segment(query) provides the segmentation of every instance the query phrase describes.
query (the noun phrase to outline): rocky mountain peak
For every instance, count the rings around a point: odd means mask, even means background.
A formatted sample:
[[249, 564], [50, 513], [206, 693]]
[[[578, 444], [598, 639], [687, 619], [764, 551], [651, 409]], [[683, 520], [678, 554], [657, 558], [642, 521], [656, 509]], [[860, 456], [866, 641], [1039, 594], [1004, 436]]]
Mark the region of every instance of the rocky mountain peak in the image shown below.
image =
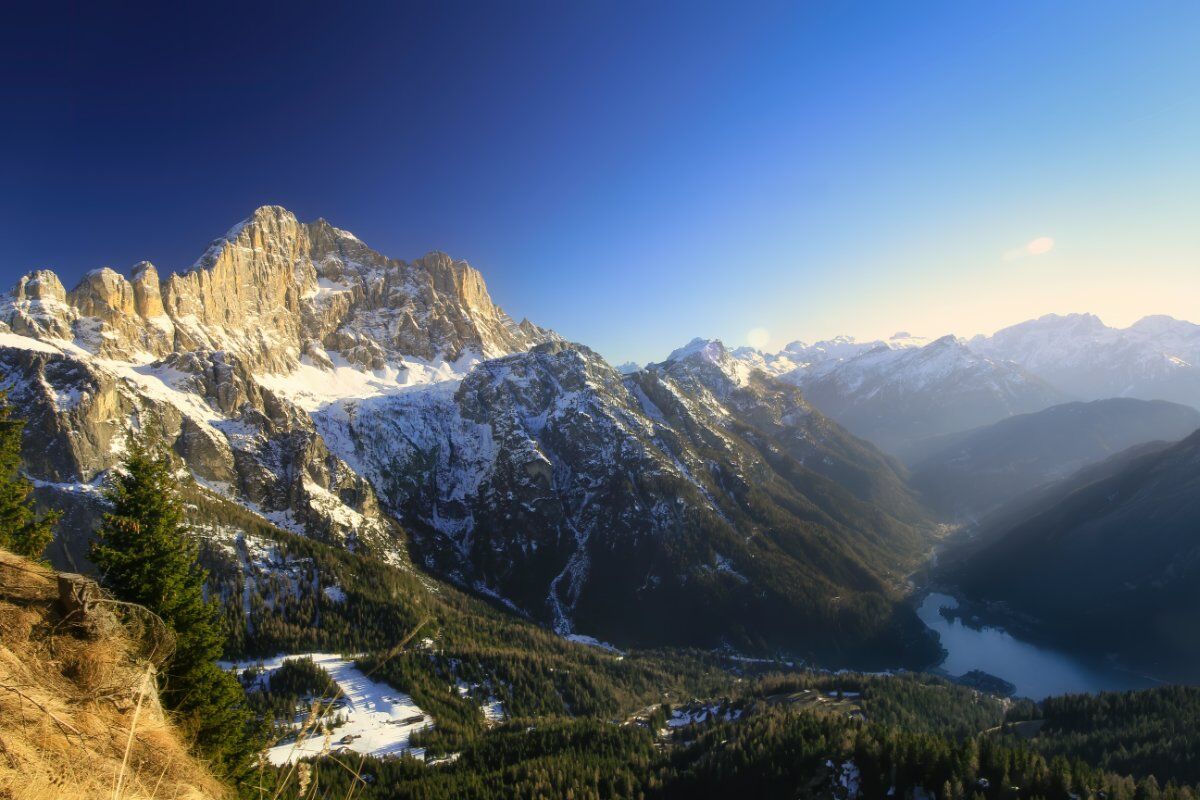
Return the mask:
[[66, 301], [66, 290], [57, 275], [53, 271], [42, 269], [23, 275], [10, 294], [10, 306], [12, 310], [5, 321], [13, 332], [35, 338], [69, 338], [71, 334], [71, 313]]
[[20, 279], [14, 291], [20, 300], [40, 301], [52, 301], [65, 302], [66, 290], [58, 277], [53, 271], [46, 269], [40, 269], [27, 274]]
[[967, 351], [966, 343], [952, 334], [947, 334], [936, 339], [929, 343], [928, 347], [943, 350], [956, 350]]
[[389, 362], [402, 370], [406, 359], [457, 361], [469, 352], [482, 359], [519, 351], [556, 336], [526, 321], [518, 325], [493, 302], [481, 274], [467, 263], [434, 251], [410, 263], [382, 256], [353, 235], [322, 220], [306, 224], [281, 206], [263, 206], [212, 243], [190, 269], [161, 279], [149, 262], [138, 263], [128, 278], [109, 268], [92, 271], [68, 294], [52, 271], [40, 271], [26, 276], [11, 293], [0, 317], [13, 331], [41, 339], [70, 342], [105, 357], [134, 360], [159, 359], [169, 353], [204, 350], [232, 352], [256, 372], [281, 374], [294, 370], [304, 354], [316, 364], [330, 364], [334, 353], [364, 368], [378, 369]]
[[688, 344], [676, 349], [670, 353], [664, 363], [676, 362], [687, 359], [700, 358], [712, 362], [717, 362], [729, 355], [721, 340], [695, 337]]
[[1200, 325], [1166, 315], [1150, 315], [1142, 318], [1132, 324], [1128, 330], [1149, 336], [1186, 336], [1200, 338]]

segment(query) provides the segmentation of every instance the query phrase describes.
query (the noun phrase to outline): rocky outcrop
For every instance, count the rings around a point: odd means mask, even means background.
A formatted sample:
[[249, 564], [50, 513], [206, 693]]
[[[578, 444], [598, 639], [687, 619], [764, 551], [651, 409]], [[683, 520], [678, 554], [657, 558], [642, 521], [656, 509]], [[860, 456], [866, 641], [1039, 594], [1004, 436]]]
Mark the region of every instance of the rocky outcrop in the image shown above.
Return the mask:
[[168, 444], [195, 478], [256, 510], [282, 526], [328, 541], [371, 550], [393, 559], [402, 558], [395, 526], [381, 511], [369, 484], [328, 451], [307, 413], [260, 386], [242, 362], [223, 351], [173, 354], [161, 363], [137, 366], [98, 362], [69, 353], [0, 347], [0, 373], [5, 376], [10, 398], [27, 419], [23, 455], [26, 471], [37, 484], [40, 503], [69, 508], [56, 545], [57, 562], [76, 568], [86, 561], [86, 544], [99, 513], [104, 476], [120, 461], [129, 430], [149, 427]]
[[35, 338], [70, 339], [73, 335], [73, 324], [78, 314], [67, 302], [66, 292], [57, 275], [50, 270], [39, 270], [23, 276], [11, 292], [4, 321], [14, 332]]
[[[328, 450], [307, 412], [261, 385], [263, 375], [287, 375], [303, 364], [329, 371], [339, 362], [364, 371], [405, 372], [406, 359], [445, 362], [502, 355], [557, 337], [527, 322], [517, 324], [492, 302], [481, 275], [466, 263], [435, 252], [411, 263], [387, 258], [323, 219], [305, 225], [286, 209], [265, 206], [214, 242], [189, 270], [161, 279], [152, 263], [138, 263], [128, 278], [107, 267], [90, 272], [68, 293], [53, 272], [43, 270], [24, 276], [0, 306], [3, 329], [19, 335], [2, 342], [0, 368], [12, 397], [28, 418], [25, 461], [43, 502], [69, 505], [77, 522], [99, 495], [98, 484], [120, 458], [128, 430], [150, 426], [159, 432], [197, 478], [290, 529], [399, 557], [394, 526], [381, 510], [370, 485]], [[85, 547], [67, 542], [68, 562], [82, 560]], [[71, 533], [86, 538], [88, 526], [75, 525]]]
[[8, 798], [51, 798], [69, 800], [118, 796], [131, 800], [171, 797], [192, 800], [215, 800], [230, 795], [188, 748], [189, 737], [160, 705], [155, 677], [173, 643], [170, 633], [147, 610], [121, 603], [121, 612], [95, 584], [79, 575], [56, 574], [42, 565], [0, 550], [0, 686], [0, 739], [4, 744], [4, 758], [0, 760], [0, 796]]
[[51, 271], [39, 271], [23, 277], [0, 310], [0, 317], [14, 332], [48, 341], [69, 342], [104, 358], [138, 360], [192, 351], [227, 351], [244, 360], [254, 372], [287, 373], [307, 354], [318, 364], [329, 363], [329, 352], [368, 369], [381, 369], [389, 362], [402, 366], [405, 357], [454, 361], [471, 352], [483, 359], [521, 350], [555, 336], [526, 321], [518, 324], [493, 303], [481, 275], [465, 262], [434, 252], [410, 263], [387, 258], [323, 219], [306, 225], [285, 209], [268, 205], [215, 241], [190, 269], [161, 281], [155, 267], [146, 261], [136, 266], [128, 279], [108, 267], [92, 271], [69, 294]]
[[163, 314], [157, 276], [152, 265], [145, 263], [135, 270], [133, 282], [111, 269], [103, 268], [89, 272], [67, 298], [77, 315], [74, 325], [75, 338], [87, 349], [107, 358], [123, 358], [142, 353], [160, 356], [171, 351], [173, 343], [173, 323]]

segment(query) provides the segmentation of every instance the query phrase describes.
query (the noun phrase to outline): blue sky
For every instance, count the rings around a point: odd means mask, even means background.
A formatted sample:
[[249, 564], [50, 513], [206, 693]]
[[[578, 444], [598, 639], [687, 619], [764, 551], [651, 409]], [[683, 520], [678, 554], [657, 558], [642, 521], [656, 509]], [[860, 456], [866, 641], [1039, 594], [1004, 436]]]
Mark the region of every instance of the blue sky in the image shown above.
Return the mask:
[[26, 20], [13, 11], [0, 35], [0, 280], [7, 286], [29, 268], [52, 266], [70, 286], [89, 268], [151, 260], [165, 270], [185, 267], [220, 233], [263, 203], [285, 204], [305, 220], [323, 216], [389, 255], [408, 259], [437, 248], [477, 265], [500, 304], [621, 361], [656, 359], [697, 334], [775, 348], [794, 338], [986, 332], [1043, 312], [1092, 311], [1122, 326], [1149, 312], [1200, 318], [1200, 5], [1193, 3], [546, 3], [455, 4], [204, 4], [184, 13], [161, 4], [92, 11], [82, 3], [43, 8]]

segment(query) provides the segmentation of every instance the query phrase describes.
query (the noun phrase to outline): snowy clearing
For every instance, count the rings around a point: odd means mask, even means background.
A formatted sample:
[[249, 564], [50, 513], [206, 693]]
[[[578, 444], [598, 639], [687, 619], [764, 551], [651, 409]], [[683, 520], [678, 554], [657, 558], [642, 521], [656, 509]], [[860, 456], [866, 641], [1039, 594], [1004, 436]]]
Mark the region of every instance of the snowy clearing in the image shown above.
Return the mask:
[[313, 653], [281, 656], [262, 661], [246, 661], [222, 665], [240, 672], [250, 667], [260, 666], [267, 677], [286, 660], [306, 657], [327, 671], [342, 691], [343, 706], [333, 709], [333, 715], [345, 718], [346, 722], [328, 735], [317, 733], [296, 741], [280, 743], [268, 750], [268, 759], [278, 767], [304, 758], [346, 750], [373, 756], [398, 755], [405, 752], [423, 759], [424, 750], [409, 747], [411, 733], [433, 726], [433, 718], [421, 710], [408, 695], [369, 678], [351, 662], [335, 654]]

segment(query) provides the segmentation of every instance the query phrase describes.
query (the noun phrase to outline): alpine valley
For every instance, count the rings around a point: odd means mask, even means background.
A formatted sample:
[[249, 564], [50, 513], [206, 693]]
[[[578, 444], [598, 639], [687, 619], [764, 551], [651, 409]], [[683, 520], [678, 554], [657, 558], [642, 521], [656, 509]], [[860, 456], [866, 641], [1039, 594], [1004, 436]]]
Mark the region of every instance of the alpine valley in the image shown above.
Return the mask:
[[52, 554], [61, 565], [86, 569], [86, 541], [98, 515], [102, 480], [122, 456], [126, 430], [151, 429], [172, 447], [198, 486], [288, 531], [402, 566], [414, 555], [421, 567], [566, 635], [585, 635], [624, 646], [689, 645], [755, 654], [782, 653], [831, 665], [916, 666], [932, 662], [938, 649], [904, 599], [906, 578], [932, 544], [932, 527], [896, 462], [811, 407], [798, 389], [732, 357], [719, 342], [696, 342], [647, 369], [622, 375], [598, 355], [528, 321], [516, 322], [493, 303], [479, 272], [438, 252], [409, 263], [388, 258], [322, 220], [306, 224], [281, 207], [263, 207], [212, 244], [190, 269], [162, 278], [152, 264], [138, 264], [127, 278], [107, 268], [92, 272], [69, 293], [51, 271], [32, 272], [20, 281], [4, 304], [0, 362], [11, 400], [27, 416], [25, 465], [44, 505], [68, 508]]
[[[422, 567], [565, 634], [584, 634], [622, 646], [691, 645], [784, 654], [829, 665], [890, 666], [927, 664], [937, 652], [903, 599], [906, 577], [927, 556], [948, 502], [930, 498], [942, 484], [929, 456], [973, 428], [1068, 401], [1120, 394], [1200, 405], [1200, 326], [1155, 317], [1119, 332], [1088, 316], [1044, 318], [968, 342], [947, 336], [929, 342], [901, 333], [889, 341], [794, 343], [773, 355], [698, 339], [653, 365], [616, 369], [595, 353], [527, 320], [516, 322], [492, 302], [480, 272], [439, 252], [408, 262], [391, 259], [323, 220], [304, 224], [282, 207], [263, 207], [214, 242], [188, 270], [164, 276], [144, 261], [126, 277], [108, 268], [92, 271], [69, 293], [51, 271], [23, 277], [1, 307], [0, 364], [12, 399], [28, 417], [25, 462], [43, 503], [71, 509], [54, 548], [57, 563], [80, 568], [104, 475], [120, 460], [126, 430], [151, 427], [169, 443], [198, 484], [286, 530], [402, 565], [413, 555]], [[1149, 405], [1121, 410], [1130, 431], [1042, 471], [1052, 477], [1144, 440], [1181, 437], [1199, 425], [1193, 409]], [[923, 461], [915, 482], [889, 452]]]
[[[1118, 330], [1089, 315], [1046, 316], [986, 336], [795, 342], [774, 353], [696, 338], [652, 364], [614, 366], [596, 352], [496, 306], [479, 271], [438, 251], [408, 262], [380, 254], [347, 231], [267, 205], [214, 241], [189, 269], [168, 274], [143, 261], [126, 274], [98, 268], [69, 291], [51, 270], [26, 274], [0, 303], [0, 374], [9, 405], [25, 420], [21, 458], [39, 507], [63, 511], [47, 556], [58, 570], [96, 574], [88, 546], [112, 498], [110, 487], [134, 441], [153, 440], [169, 449], [207, 576], [206, 596], [219, 602], [230, 632], [225, 652], [261, 716], [289, 737], [263, 755], [276, 768], [331, 751], [329, 741], [304, 751], [291, 718], [323, 690], [340, 696], [327, 723], [347, 752], [373, 756], [370, 781], [330, 759], [313, 767], [327, 788], [352, 784], [373, 797], [492, 797], [515, 785], [528, 797], [575, 796], [1057, 797], [1085, 785], [1093, 797], [1134, 797], [1146, 781], [1175, 780], [1174, 798], [1194, 798], [1196, 737], [1183, 722], [1200, 693], [1178, 687], [1098, 699], [1009, 700], [1003, 675], [935, 673], [945, 646], [917, 613], [931, 589], [961, 597], [960, 618], [998, 624], [1079, 655], [1185, 682], [1197, 680], [1197, 476], [1200, 472], [1200, 325], [1156, 316]], [[1159, 760], [1117, 744], [1141, 718], [1144, 747], [1179, 754]], [[45, 567], [8, 566], [50, 586]]]

